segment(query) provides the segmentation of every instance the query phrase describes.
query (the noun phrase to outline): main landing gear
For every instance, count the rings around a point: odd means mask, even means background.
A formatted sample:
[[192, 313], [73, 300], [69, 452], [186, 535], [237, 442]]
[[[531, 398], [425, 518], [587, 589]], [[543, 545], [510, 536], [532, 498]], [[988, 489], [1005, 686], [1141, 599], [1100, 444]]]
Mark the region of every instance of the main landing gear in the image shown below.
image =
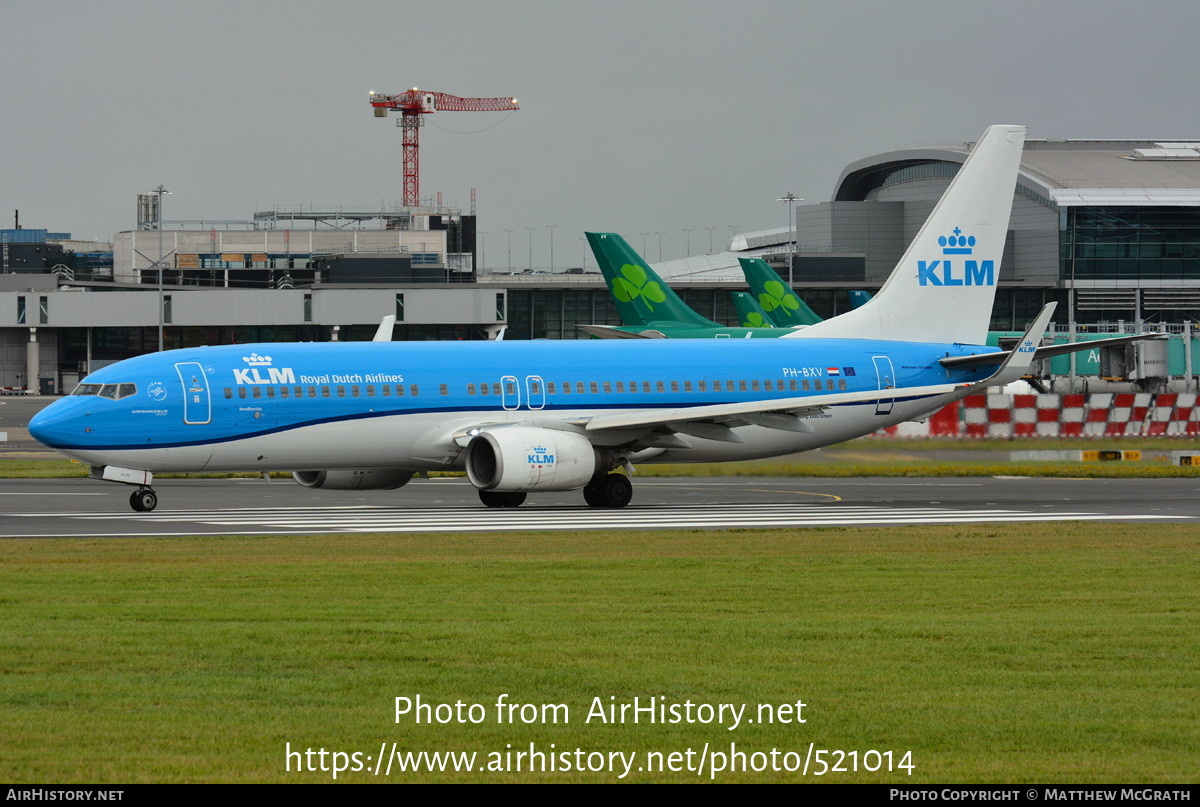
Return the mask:
[[150, 488], [140, 488], [131, 493], [129, 501], [131, 507], [134, 511], [141, 512], [151, 512], [156, 508], [158, 501], [156, 492]]
[[632, 498], [632, 485], [628, 477], [619, 473], [610, 473], [592, 481], [583, 489], [584, 499], [589, 506], [608, 508], [621, 508], [626, 506]]
[[[611, 473], [591, 481], [583, 490], [584, 499], [589, 506], [600, 508], [622, 508], [630, 502], [632, 497], [632, 485], [628, 477], [619, 473]], [[480, 490], [478, 494], [481, 501], [485, 506], [492, 508], [513, 508], [518, 507], [525, 502], [527, 493], [521, 492], [503, 492]]]
[[518, 507], [525, 501], [527, 494], [523, 492], [500, 492], [481, 490], [479, 492], [479, 498], [484, 505], [491, 508], [513, 508]]

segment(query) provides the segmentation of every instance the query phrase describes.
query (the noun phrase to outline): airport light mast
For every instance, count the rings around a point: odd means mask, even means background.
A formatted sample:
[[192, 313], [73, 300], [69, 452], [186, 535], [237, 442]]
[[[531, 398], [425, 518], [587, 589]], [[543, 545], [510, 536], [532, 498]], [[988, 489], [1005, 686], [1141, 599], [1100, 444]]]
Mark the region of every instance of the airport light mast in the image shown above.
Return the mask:
[[402, 117], [396, 123], [403, 131], [403, 203], [406, 208], [420, 205], [419, 188], [419, 130], [423, 122], [421, 116], [438, 111], [514, 111], [519, 109], [517, 98], [465, 98], [438, 92], [421, 91], [416, 87], [398, 94], [380, 94], [370, 91], [370, 102], [376, 117], [387, 117], [389, 110], [399, 111]]

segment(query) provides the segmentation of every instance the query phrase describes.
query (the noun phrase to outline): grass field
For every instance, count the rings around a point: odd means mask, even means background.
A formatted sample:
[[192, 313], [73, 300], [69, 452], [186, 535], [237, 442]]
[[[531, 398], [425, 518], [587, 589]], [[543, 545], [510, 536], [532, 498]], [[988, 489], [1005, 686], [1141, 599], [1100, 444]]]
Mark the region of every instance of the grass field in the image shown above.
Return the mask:
[[[0, 543], [0, 782], [328, 781], [330, 773], [286, 772], [285, 747], [378, 755], [381, 742], [406, 750], [493, 752], [528, 748], [638, 753], [715, 749], [751, 752], [839, 750], [910, 752], [914, 771], [838, 773], [722, 772], [717, 781], [1104, 782], [1192, 782], [1200, 768], [1199, 529], [1180, 525], [1065, 524], [775, 531], [670, 531], [618, 533], [13, 541]], [[584, 722], [593, 697], [714, 704], [783, 704], [804, 701], [804, 724], [604, 724]], [[480, 703], [487, 711], [480, 725], [396, 723], [393, 699], [418, 695], [434, 703]], [[617, 781], [618, 773], [394, 773], [393, 781]], [[568, 705], [569, 724], [498, 725], [493, 705], [502, 692], [514, 703]], [[695, 772], [637, 772], [624, 781], [692, 781]], [[347, 771], [338, 781], [382, 781], [369, 773]]]

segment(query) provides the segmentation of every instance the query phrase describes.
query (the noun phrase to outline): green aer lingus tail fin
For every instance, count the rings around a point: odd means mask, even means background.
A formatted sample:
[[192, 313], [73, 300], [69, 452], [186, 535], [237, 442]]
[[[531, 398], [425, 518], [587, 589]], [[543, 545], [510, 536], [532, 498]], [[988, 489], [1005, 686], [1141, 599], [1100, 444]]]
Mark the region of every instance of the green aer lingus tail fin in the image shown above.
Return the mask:
[[769, 318], [779, 327], [791, 327], [812, 325], [821, 322], [822, 318], [813, 311], [780, 277], [765, 261], [757, 258], [739, 258], [743, 273], [753, 293]]
[[752, 295], [747, 292], [732, 292], [733, 301], [741, 326], [747, 328], [771, 328], [776, 327]]
[[718, 323], [702, 317], [685, 304], [662, 280], [619, 234], [611, 233], [597, 233], [587, 232], [586, 236], [614, 299], [623, 324], [627, 326], [638, 326], [667, 322], [699, 327], [723, 327]]

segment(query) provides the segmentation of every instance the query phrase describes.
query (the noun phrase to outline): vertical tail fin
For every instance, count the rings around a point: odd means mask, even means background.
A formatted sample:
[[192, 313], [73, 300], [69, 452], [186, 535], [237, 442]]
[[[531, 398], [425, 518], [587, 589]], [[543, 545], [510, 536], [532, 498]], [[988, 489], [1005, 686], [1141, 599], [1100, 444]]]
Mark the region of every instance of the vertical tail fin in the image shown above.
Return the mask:
[[672, 322], [700, 327], [723, 327], [719, 324], [701, 316], [685, 304], [630, 246], [620, 235], [613, 233], [597, 233], [587, 232], [586, 236], [615, 301], [623, 324], [627, 326], [641, 326], [653, 323]]
[[788, 336], [792, 338], [872, 338], [903, 341], [981, 343], [985, 342], [1007, 232], [1025, 132], [1024, 126], [996, 125], [987, 129], [877, 295], [861, 307]]
[[746, 292], [731, 292], [734, 304], [741, 326], [747, 328], [772, 328], [777, 327], [751, 294]]
[[823, 321], [764, 260], [756, 258], [738, 258], [744, 275], [752, 292], [773, 323], [780, 327], [810, 326]]

